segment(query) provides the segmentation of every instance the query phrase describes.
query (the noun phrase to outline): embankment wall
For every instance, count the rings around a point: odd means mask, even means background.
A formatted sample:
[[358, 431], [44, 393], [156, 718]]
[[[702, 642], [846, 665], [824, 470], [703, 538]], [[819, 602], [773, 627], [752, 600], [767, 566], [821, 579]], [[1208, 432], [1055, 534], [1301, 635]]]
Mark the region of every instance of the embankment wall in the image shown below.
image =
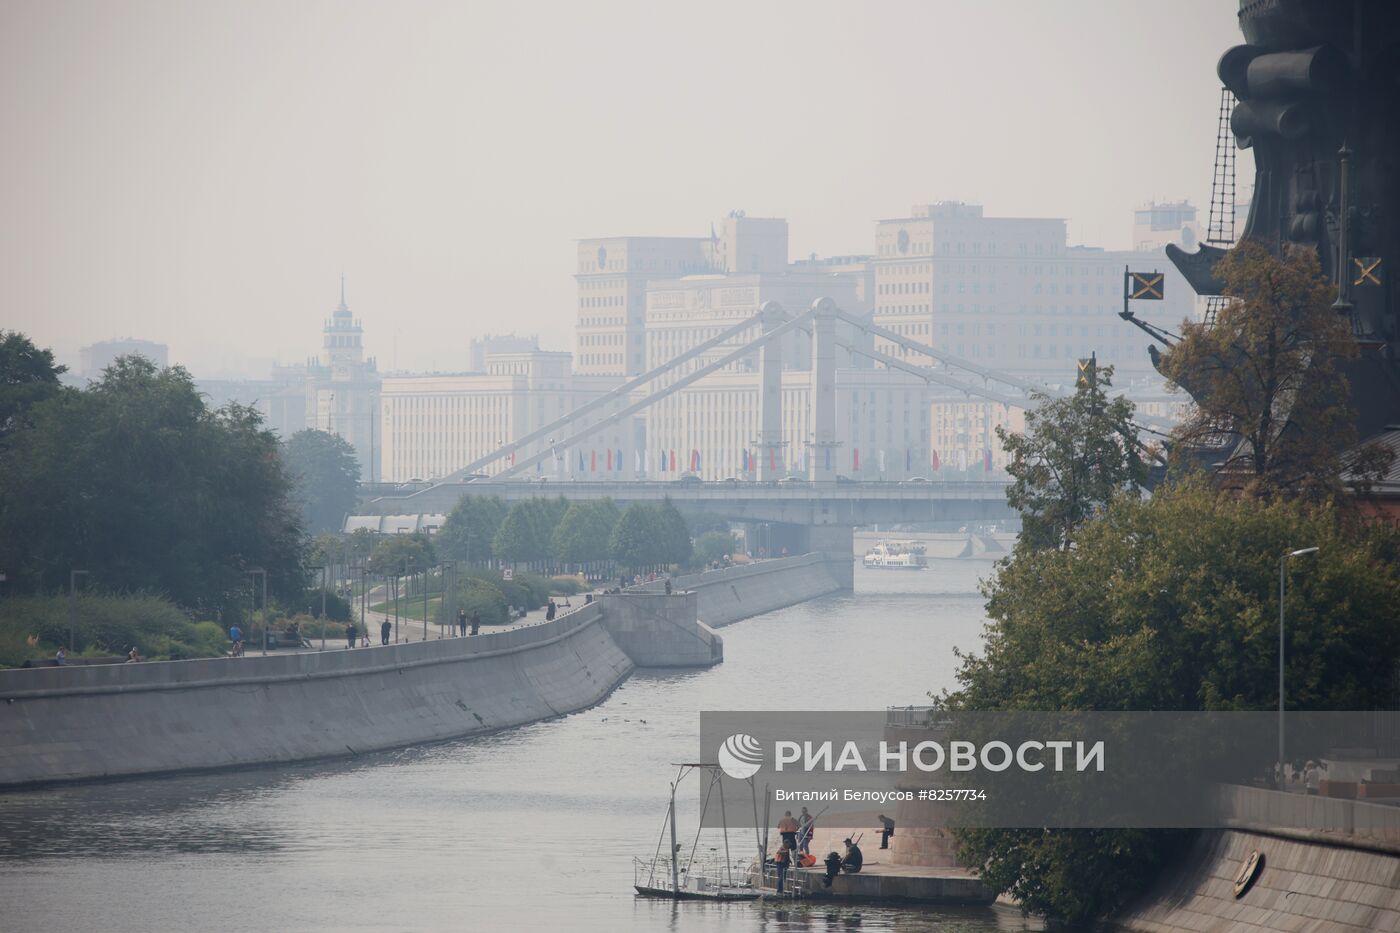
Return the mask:
[[638, 667], [700, 667], [713, 665], [722, 659], [723, 641], [710, 626], [697, 620], [699, 594], [692, 591], [675, 591], [671, 594], [628, 591], [624, 593], [600, 597], [605, 627], [614, 640]]
[[628, 676], [635, 665], [602, 625], [602, 607], [593, 604], [550, 623], [481, 636], [349, 650], [155, 663], [0, 671], [0, 786], [282, 762], [343, 755], [489, 732], [578, 711], [599, 702]]
[[[1203, 831], [1194, 845], [1141, 902], [1116, 921], [1120, 929], [1158, 933], [1193, 931], [1335, 931], [1349, 933], [1400, 930], [1400, 809], [1353, 800], [1336, 800], [1243, 787], [1222, 788], [1222, 806], [1233, 828]], [[1265, 860], [1252, 885], [1237, 899], [1233, 891], [1234, 877], [1256, 848]]]
[[[808, 554], [794, 557], [769, 560], [700, 573], [680, 575], [672, 580], [674, 590], [693, 592], [698, 596], [698, 618], [709, 627], [718, 628], [740, 620], [850, 588], [841, 579], [841, 569], [850, 572], [851, 559], [836, 564], [825, 554]], [[664, 581], [654, 581], [626, 591], [656, 593], [664, 589]]]
[[486, 733], [582, 710], [601, 701], [637, 667], [709, 666], [722, 659], [723, 641], [706, 622], [722, 625], [841, 589], [821, 555], [809, 555], [680, 578], [674, 595], [665, 596], [663, 581], [597, 600], [552, 622], [476, 636], [353, 649], [230, 658], [0, 671], [0, 787], [285, 762], [346, 755]]

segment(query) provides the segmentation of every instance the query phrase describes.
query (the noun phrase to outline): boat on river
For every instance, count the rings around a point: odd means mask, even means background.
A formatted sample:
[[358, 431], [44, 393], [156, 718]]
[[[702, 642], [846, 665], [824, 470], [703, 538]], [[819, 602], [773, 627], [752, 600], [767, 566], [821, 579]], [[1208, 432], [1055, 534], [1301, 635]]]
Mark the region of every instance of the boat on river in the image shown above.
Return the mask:
[[[793, 872], [786, 893], [780, 896], [768, 884], [770, 872], [764, 865], [764, 841], [756, 825], [753, 840], [760, 858], [734, 857], [725, 807], [722, 770], [717, 763], [680, 763], [676, 779], [671, 782], [668, 808], [654, 854], [650, 859], [634, 858], [634, 888], [639, 896], [676, 900], [742, 901], [769, 897], [800, 897], [800, 887]], [[694, 838], [687, 851], [678, 838], [675, 807], [677, 788], [692, 774], [707, 784], [700, 819]], [[711, 848], [697, 857], [705, 814], [713, 804], [721, 813], [723, 845]], [[757, 814], [757, 790], [751, 776], [746, 780], [752, 800], [743, 802]], [[668, 837], [670, 857], [662, 853]]]
[[881, 540], [864, 555], [864, 567], [868, 569], [901, 570], [920, 570], [928, 567], [924, 544], [916, 541], [887, 541]]

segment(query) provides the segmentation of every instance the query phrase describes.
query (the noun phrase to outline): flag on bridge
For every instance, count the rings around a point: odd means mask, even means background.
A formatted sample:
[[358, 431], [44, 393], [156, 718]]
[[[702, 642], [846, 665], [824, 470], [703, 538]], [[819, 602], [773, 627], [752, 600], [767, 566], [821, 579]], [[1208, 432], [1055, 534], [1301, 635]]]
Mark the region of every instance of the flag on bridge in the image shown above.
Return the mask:
[[852, 468], [853, 472], [860, 472], [860, 465], [859, 448], [853, 448], [853, 464]]
[[596, 472], [597, 468], [597, 462], [596, 449], [590, 449], [590, 472]]
[[619, 447], [616, 451], [615, 463], [616, 467], [616, 471], [620, 472], [623, 470], [624, 464], [623, 451]]
[[989, 448], [984, 448], [984, 468], [985, 472], [991, 472], [993, 468], [992, 455], [992, 450]]
[[931, 469], [936, 472], [940, 469], [940, 459], [936, 450], [931, 450]]

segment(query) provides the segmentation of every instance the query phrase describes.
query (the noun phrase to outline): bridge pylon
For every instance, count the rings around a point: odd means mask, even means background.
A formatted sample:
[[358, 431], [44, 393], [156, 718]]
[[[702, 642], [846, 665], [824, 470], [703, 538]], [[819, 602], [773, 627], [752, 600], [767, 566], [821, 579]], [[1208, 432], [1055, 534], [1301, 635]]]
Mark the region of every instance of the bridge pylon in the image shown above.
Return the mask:
[[812, 368], [813, 424], [814, 429], [809, 458], [809, 477], [813, 482], [833, 481], [836, 475], [837, 458], [836, 421], [836, 339], [835, 326], [838, 308], [829, 296], [815, 300], [812, 306], [813, 330]]
[[[786, 475], [786, 460], [783, 449], [785, 443], [782, 422], [782, 340], [771, 339], [761, 348], [760, 379], [760, 405], [758, 478], [762, 481], [775, 481]], [[782, 307], [777, 301], [767, 301], [760, 307], [762, 333], [767, 335], [788, 321]]]

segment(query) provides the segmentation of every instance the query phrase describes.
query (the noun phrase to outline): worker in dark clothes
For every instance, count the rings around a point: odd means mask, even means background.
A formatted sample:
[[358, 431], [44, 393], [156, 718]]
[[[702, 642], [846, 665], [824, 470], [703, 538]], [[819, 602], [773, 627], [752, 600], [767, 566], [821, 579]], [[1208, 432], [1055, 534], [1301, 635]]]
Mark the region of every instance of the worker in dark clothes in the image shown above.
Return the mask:
[[863, 855], [858, 845], [851, 838], [845, 839], [846, 853], [841, 862], [841, 870], [846, 873], [858, 873], [863, 866]]
[[475, 636], [479, 634], [480, 624], [480, 613], [474, 610], [471, 614], [470, 619], [470, 635]]
[[882, 825], [880, 832], [881, 838], [880, 849], [889, 849], [888, 840], [894, 836], [895, 832], [895, 821], [881, 814], [877, 817]]
[[824, 861], [826, 873], [823, 879], [823, 885], [828, 888], [831, 887], [833, 880], [841, 871], [842, 859], [838, 853], [833, 851], [828, 854]]
[[352, 623], [347, 623], [345, 631], [347, 639], [347, 648], [352, 649], [356, 647], [356, 641], [357, 631], [356, 626]]
[[459, 609], [457, 620], [458, 627], [460, 631], [461, 636], [466, 637], [468, 630], [468, 626], [466, 613], [465, 609]]
[[392, 629], [390, 621], [386, 618], [381, 625], [381, 641], [383, 645], [388, 645], [390, 642], [390, 637]]

